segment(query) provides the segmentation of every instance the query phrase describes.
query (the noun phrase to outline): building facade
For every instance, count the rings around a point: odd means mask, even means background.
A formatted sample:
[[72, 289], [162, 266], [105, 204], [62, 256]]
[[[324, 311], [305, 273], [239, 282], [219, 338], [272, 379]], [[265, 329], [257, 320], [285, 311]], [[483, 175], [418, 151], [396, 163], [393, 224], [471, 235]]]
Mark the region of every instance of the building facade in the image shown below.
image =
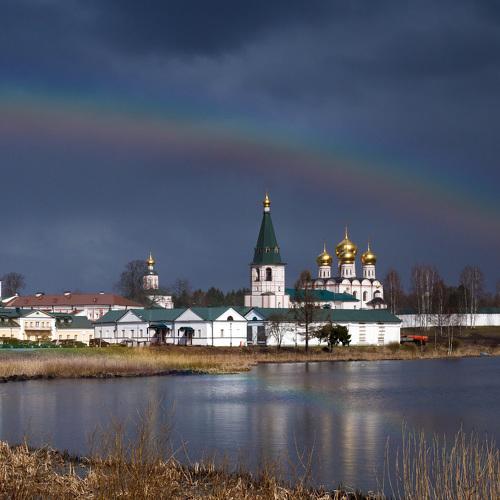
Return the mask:
[[[165, 344], [191, 346], [235, 347], [258, 345], [277, 345], [277, 339], [274, 333], [275, 323], [279, 321], [282, 333], [281, 346], [301, 346], [305, 344], [304, 327], [296, 319], [296, 309], [282, 308], [232, 307], [222, 307], [195, 307], [169, 310], [160, 308], [122, 311], [111, 311], [94, 323], [94, 335], [96, 343], [135, 345]], [[400, 341], [400, 319], [385, 310], [324, 309], [318, 308], [310, 327], [311, 332], [325, 324], [332, 323], [346, 326], [351, 336], [351, 345], [382, 345]], [[320, 341], [311, 334], [309, 345], [318, 345]]]
[[84, 343], [88, 345], [94, 336], [94, 325], [84, 316], [79, 316], [63, 313], [58, 313], [29, 309], [10, 309], [4, 308], [0, 310], [0, 343], [5, 339], [15, 339], [24, 341], [63, 343], [66, 341], [74, 341]]

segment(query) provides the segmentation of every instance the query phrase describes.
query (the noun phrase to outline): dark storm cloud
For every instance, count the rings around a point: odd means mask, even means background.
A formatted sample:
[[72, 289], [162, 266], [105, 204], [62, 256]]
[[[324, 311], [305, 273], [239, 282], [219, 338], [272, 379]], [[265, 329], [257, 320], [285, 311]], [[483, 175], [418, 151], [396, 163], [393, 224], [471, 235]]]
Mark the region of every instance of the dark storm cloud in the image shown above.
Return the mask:
[[[500, 8], [498, 2], [446, 1], [276, 0], [234, 1], [33, 0], [4, 0], [0, 5], [0, 86], [68, 95], [115, 96], [124, 103], [194, 109], [196, 115], [218, 116], [275, 130], [306, 139], [326, 138], [372, 155], [412, 161], [431, 178], [460, 183], [476, 198], [497, 199], [500, 114]], [[386, 200], [377, 199], [377, 185], [367, 200], [334, 183], [322, 192], [304, 178], [283, 177], [280, 170], [252, 174], [251, 168], [220, 157], [216, 162], [193, 153], [156, 155], [150, 151], [130, 152], [124, 144], [121, 150], [83, 140], [79, 146], [58, 139], [51, 143], [28, 135], [15, 141], [0, 137], [3, 185], [16, 186], [22, 171], [23, 191], [3, 189], [2, 204], [16, 207], [16, 217], [3, 222], [12, 238], [0, 246], [0, 273], [15, 266], [41, 287], [56, 275], [55, 287], [109, 288], [125, 261], [141, 256], [151, 246], [165, 250], [158, 256], [171, 280], [181, 268], [196, 285], [245, 286], [247, 265], [258, 227], [257, 201], [266, 186], [274, 192], [278, 236], [293, 276], [312, 261], [321, 242], [346, 222], [353, 224], [356, 238], [378, 236], [381, 267], [391, 263], [406, 271], [418, 256], [435, 260], [452, 279], [469, 255], [466, 245], [455, 263], [449, 260], [445, 244], [428, 249], [421, 234], [461, 249], [464, 232], [454, 231], [434, 221], [412, 219], [407, 213], [392, 213]], [[220, 249], [227, 251], [224, 274], [211, 263], [220, 262]], [[332, 215], [326, 220], [309, 218], [309, 213], [323, 213], [326, 206]], [[493, 262], [493, 249], [483, 246], [484, 262]], [[381, 220], [366, 217], [375, 204]], [[204, 258], [192, 260], [202, 247]]]
[[118, 0], [103, 2], [96, 0], [93, 4], [96, 17], [96, 33], [111, 41], [116, 48], [134, 53], [153, 53], [209, 55], [236, 49], [263, 33], [284, 27], [291, 24], [316, 24], [332, 11], [332, 3], [319, 0], [311, 0], [307, 2], [300, 0], [258, 0], [239, 2], [228, 0], [215, 0], [208, 2], [196, 0], [179, 0], [167, 2], [160, 0], [154, 0], [144, 3], [139, 9], [136, 0]]

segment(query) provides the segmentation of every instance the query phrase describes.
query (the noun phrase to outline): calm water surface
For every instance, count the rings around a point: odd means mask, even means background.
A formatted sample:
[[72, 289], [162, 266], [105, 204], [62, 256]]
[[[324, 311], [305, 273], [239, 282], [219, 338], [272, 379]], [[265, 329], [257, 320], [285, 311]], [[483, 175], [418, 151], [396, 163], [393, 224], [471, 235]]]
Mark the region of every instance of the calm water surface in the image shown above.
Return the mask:
[[309, 363], [261, 365], [246, 374], [221, 376], [184, 376], [105, 380], [72, 380], [20, 382], [0, 385], [0, 438], [14, 444], [27, 435], [31, 444], [40, 445], [49, 442], [57, 448], [80, 454], [88, 452], [89, 435], [99, 425], [105, 425], [112, 418], [133, 418], [151, 402], [162, 402], [153, 415], [158, 429], [168, 417], [174, 424], [172, 436], [175, 445], [185, 441], [191, 460], [216, 453], [233, 461], [240, 460], [253, 469], [265, 460], [278, 458], [297, 465], [297, 452], [313, 451], [314, 482], [334, 487], [340, 482], [362, 488], [376, 487], [376, 478], [380, 477], [387, 439], [395, 450], [400, 442], [403, 420], [411, 429], [422, 429], [426, 432], [453, 435], [461, 426], [465, 430], [486, 433], [500, 443], [500, 358], [478, 358], [450, 360]]

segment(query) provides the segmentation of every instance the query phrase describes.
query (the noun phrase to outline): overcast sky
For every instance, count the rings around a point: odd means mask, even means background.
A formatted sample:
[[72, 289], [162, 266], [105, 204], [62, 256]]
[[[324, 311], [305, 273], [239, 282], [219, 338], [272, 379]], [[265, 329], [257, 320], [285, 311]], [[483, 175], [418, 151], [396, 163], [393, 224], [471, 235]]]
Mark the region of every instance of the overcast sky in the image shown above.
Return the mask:
[[0, 176], [2, 215], [0, 247], [0, 274], [15, 270], [27, 276], [27, 291], [111, 290], [126, 262], [154, 252], [162, 286], [184, 277], [195, 287], [237, 288], [248, 285], [248, 268], [259, 229], [264, 191], [271, 192], [273, 219], [283, 258], [288, 262], [287, 281], [291, 286], [300, 269], [316, 271], [315, 258], [325, 242], [332, 252], [348, 224], [352, 238], [363, 251], [369, 238], [379, 259], [379, 277], [393, 266], [408, 280], [410, 269], [416, 262], [434, 264], [451, 284], [466, 264], [480, 264], [491, 289], [500, 277], [498, 254], [500, 250], [500, 9], [498, 1], [279, 0], [225, 1], [41, 0], [3, 0], [0, 4]]

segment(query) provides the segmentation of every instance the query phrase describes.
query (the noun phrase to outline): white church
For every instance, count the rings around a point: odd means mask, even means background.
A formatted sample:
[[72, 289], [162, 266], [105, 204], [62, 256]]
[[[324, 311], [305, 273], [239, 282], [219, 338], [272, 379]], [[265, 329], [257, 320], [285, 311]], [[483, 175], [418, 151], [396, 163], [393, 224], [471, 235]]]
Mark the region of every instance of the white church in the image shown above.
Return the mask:
[[[333, 257], [328, 253], [325, 245], [321, 254], [317, 257], [318, 273], [317, 277], [311, 281], [310, 286], [315, 293], [315, 301], [319, 307], [341, 309], [385, 309], [386, 305], [383, 299], [383, 285], [376, 277], [376, 256], [372, 251], [369, 244], [367, 249], [361, 256], [362, 276], [357, 276], [356, 267], [357, 246], [349, 239], [346, 227], [344, 239], [336, 247], [336, 256], [338, 260], [337, 275], [332, 276]], [[271, 202], [267, 193], [263, 202], [264, 211], [253, 259], [250, 265], [250, 287], [251, 293], [245, 296], [245, 307], [274, 308], [289, 308], [294, 299], [298, 300], [295, 289], [285, 288], [285, 264], [282, 260], [271, 217]]]

